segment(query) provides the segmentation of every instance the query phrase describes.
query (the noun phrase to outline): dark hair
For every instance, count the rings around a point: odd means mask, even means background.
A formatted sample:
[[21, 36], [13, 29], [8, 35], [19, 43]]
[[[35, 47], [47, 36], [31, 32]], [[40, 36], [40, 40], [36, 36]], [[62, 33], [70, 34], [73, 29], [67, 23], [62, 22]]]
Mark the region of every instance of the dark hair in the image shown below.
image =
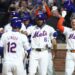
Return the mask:
[[9, 11], [15, 11], [17, 9], [15, 7], [11, 7], [10, 6]]

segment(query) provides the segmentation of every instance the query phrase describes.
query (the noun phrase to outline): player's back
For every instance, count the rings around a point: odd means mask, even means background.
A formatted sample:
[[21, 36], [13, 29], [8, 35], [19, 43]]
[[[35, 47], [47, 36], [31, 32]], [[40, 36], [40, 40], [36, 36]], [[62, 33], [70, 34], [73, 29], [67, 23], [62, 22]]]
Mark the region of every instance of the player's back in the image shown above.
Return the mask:
[[4, 46], [4, 56], [5, 60], [22, 60], [23, 58], [24, 52], [23, 43], [25, 42], [22, 40], [26, 38], [26, 36], [18, 32], [9, 31], [11, 32], [7, 32], [3, 34], [2, 39]]

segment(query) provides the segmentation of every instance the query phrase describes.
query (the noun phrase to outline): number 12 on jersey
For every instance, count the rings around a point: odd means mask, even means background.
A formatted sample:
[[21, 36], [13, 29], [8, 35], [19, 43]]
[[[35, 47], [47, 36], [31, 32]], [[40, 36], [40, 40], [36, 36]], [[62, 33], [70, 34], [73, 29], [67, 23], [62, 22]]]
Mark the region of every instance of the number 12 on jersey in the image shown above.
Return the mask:
[[12, 53], [16, 53], [16, 49], [15, 51], [16, 47], [16, 43], [14, 42], [10, 43], [9, 41], [7, 44], [8, 48], [8, 52]]

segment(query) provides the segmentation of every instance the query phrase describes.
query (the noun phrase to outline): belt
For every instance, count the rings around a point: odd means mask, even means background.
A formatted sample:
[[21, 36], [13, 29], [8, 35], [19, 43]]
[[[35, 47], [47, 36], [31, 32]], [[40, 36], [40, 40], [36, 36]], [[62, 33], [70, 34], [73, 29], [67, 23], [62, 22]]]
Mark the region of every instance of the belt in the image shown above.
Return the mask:
[[38, 51], [38, 52], [48, 50], [44, 48], [32, 48], [33, 50]]
[[70, 50], [70, 52], [75, 53], [75, 50]]

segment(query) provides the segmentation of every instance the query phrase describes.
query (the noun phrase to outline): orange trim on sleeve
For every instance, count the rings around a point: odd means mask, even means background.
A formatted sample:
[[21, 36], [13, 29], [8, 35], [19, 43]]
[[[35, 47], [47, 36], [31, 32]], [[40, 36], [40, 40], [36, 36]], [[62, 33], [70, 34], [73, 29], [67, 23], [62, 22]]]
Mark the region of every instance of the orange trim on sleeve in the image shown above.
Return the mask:
[[47, 4], [45, 6], [48, 18], [50, 18], [50, 17], [52, 14], [50, 10], [50, 9]]
[[64, 25], [63, 27], [64, 18], [62, 17], [58, 20], [57, 27], [62, 33], [64, 30]]

